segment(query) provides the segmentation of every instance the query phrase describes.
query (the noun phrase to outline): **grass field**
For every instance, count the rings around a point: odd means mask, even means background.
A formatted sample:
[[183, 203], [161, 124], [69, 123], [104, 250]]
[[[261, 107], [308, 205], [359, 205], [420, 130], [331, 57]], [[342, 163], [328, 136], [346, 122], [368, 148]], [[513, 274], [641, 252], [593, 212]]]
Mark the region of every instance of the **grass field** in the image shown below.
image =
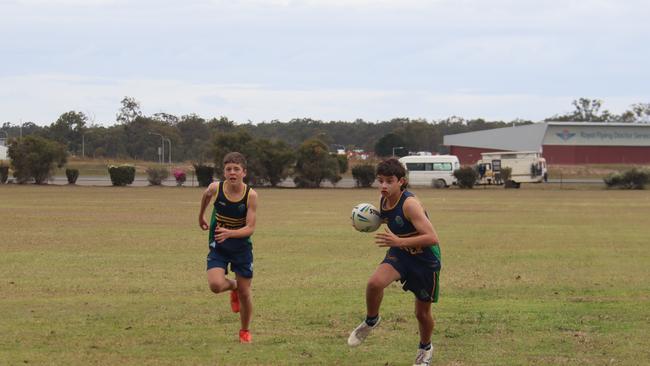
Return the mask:
[[[412, 296], [394, 285], [385, 290], [381, 327], [358, 349], [347, 348], [347, 334], [364, 318], [364, 283], [385, 253], [374, 246], [371, 235], [354, 232], [347, 219], [355, 203], [377, 201], [375, 190], [335, 189], [308, 190], [260, 189], [259, 225], [253, 238], [255, 257], [253, 345], [241, 345], [237, 343], [238, 317], [229, 311], [228, 296], [214, 296], [207, 288], [205, 276], [206, 234], [197, 227], [199, 188], [154, 187], [133, 188], [5, 185], [0, 189], [0, 365], [48, 364], [71, 365], [170, 365], [189, 364], [222, 365], [411, 365], [418, 341]], [[414, 190], [424, 203], [442, 240], [443, 265], [441, 299], [433, 308], [437, 323], [434, 335], [435, 365], [650, 365], [650, 191], [608, 191], [600, 189], [559, 190], [524, 187], [520, 190], [484, 189]]]

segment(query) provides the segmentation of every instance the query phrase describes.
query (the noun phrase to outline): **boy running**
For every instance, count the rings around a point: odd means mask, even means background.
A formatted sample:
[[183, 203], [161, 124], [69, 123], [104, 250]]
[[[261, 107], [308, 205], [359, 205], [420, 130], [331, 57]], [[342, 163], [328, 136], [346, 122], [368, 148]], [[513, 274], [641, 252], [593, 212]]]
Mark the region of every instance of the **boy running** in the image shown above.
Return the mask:
[[403, 284], [404, 291], [411, 291], [415, 296], [415, 313], [419, 327], [420, 341], [414, 365], [430, 365], [433, 354], [431, 339], [434, 323], [431, 311], [431, 303], [438, 301], [439, 277], [441, 266], [441, 258], [437, 235], [422, 205], [413, 194], [405, 190], [406, 182], [406, 170], [397, 159], [389, 159], [378, 164], [377, 169], [377, 179], [381, 193], [380, 208], [382, 218], [389, 228], [375, 235], [376, 243], [379, 247], [388, 247], [385, 258], [368, 281], [366, 291], [367, 318], [349, 335], [348, 345], [354, 347], [360, 345], [374, 328], [380, 324], [379, 311], [385, 288], [391, 283], [398, 280]]
[[[224, 172], [224, 181], [211, 183], [202, 195], [199, 217], [199, 224], [202, 230], [209, 230], [209, 253], [207, 257], [207, 273], [209, 288], [216, 294], [230, 290], [230, 299], [232, 311], [240, 313], [241, 327], [239, 334], [240, 343], [251, 343], [252, 339], [249, 329], [253, 311], [251, 291], [251, 285], [253, 274], [253, 258], [251, 236], [255, 229], [257, 201], [257, 193], [247, 185], [243, 183], [243, 179], [246, 175], [246, 161], [243, 155], [237, 152], [230, 152], [223, 158]], [[217, 196], [214, 201], [210, 224], [209, 226], [204, 219], [205, 211], [213, 196]], [[225, 277], [228, 273], [228, 263], [235, 274], [235, 280]]]

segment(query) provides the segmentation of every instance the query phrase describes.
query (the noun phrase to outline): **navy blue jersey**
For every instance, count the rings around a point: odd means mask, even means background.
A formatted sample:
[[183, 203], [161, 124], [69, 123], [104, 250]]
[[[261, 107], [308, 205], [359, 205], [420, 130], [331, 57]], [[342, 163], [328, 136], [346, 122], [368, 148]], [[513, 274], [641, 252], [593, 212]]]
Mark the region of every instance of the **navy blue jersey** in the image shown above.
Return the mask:
[[[403, 238], [418, 235], [418, 232], [410, 220], [406, 216], [404, 212], [403, 207], [405, 200], [410, 197], [415, 197], [410, 191], [403, 191], [398, 201], [393, 207], [387, 208], [385, 207], [386, 201], [382, 196], [380, 203], [380, 211], [381, 217], [388, 226], [389, 230], [397, 236]], [[400, 248], [413, 255], [421, 257], [424, 260], [440, 260], [435, 255], [431, 247], [439, 243], [431, 243], [430, 245], [417, 248]], [[424, 214], [428, 216], [426, 210]]]
[[248, 207], [248, 199], [250, 188], [247, 184], [243, 196], [239, 201], [231, 201], [226, 195], [223, 188], [224, 182], [219, 182], [217, 194], [214, 205], [209, 233], [209, 242], [211, 247], [232, 252], [239, 252], [249, 250], [252, 244], [250, 237], [240, 238], [229, 238], [221, 243], [216, 243], [214, 238], [216, 226], [234, 230], [239, 229], [245, 226]]

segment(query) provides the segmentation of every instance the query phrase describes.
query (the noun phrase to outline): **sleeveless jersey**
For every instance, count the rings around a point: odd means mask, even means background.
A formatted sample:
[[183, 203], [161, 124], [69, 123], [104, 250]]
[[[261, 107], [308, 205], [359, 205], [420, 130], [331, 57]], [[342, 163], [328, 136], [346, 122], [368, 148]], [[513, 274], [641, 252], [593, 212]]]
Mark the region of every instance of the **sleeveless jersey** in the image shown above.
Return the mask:
[[[403, 238], [413, 236], [418, 234], [416, 229], [409, 219], [406, 218], [403, 208], [405, 200], [409, 197], [415, 197], [412, 193], [407, 191], [403, 191], [398, 201], [394, 207], [387, 209], [384, 208], [385, 200], [382, 196], [380, 203], [380, 213], [381, 217], [388, 226], [389, 230], [397, 236]], [[415, 256], [416, 256], [425, 261], [439, 260], [439, 250], [437, 244], [439, 243], [432, 243], [428, 246], [416, 248], [399, 248]], [[425, 214], [428, 219], [428, 215], [425, 210]]]
[[248, 198], [250, 190], [250, 186], [246, 185], [245, 191], [241, 200], [234, 202], [228, 199], [224, 191], [224, 182], [219, 182], [218, 190], [214, 205], [209, 233], [209, 242], [211, 247], [224, 250], [231, 252], [239, 252], [249, 250], [252, 244], [250, 237], [240, 238], [229, 238], [221, 243], [216, 243], [214, 238], [216, 227], [224, 227], [228, 229], [240, 229], [246, 225], [246, 220], [248, 204]]

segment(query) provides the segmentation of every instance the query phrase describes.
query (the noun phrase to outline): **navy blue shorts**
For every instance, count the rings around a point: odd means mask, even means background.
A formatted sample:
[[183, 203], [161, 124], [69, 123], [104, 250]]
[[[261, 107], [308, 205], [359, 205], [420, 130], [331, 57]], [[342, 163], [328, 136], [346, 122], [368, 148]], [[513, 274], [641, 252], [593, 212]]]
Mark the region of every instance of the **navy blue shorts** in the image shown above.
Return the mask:
[[418, 300], [426, 302], [438, 302], [438, 297], [440, 284], [439, 283], [441, 264], [439, 247], [437, 245], [429, 248], [422, 248], [418, 254], [410, 254], [407, 250], [396, 248], [389, 248], [382, 263], [390, 264], [401, 276], [400, 281], [403, 285], [403, 290], [412, 292]]
[[244, 251], [233, 252], [211, 247], [207, 257], [207, 270], [214, 268], [223, 268], [228, 275], [228, 264], [230, 264], [230, 270], [236, 274], [245, 278], [253, 278], [253, 258], [252, 247]]

